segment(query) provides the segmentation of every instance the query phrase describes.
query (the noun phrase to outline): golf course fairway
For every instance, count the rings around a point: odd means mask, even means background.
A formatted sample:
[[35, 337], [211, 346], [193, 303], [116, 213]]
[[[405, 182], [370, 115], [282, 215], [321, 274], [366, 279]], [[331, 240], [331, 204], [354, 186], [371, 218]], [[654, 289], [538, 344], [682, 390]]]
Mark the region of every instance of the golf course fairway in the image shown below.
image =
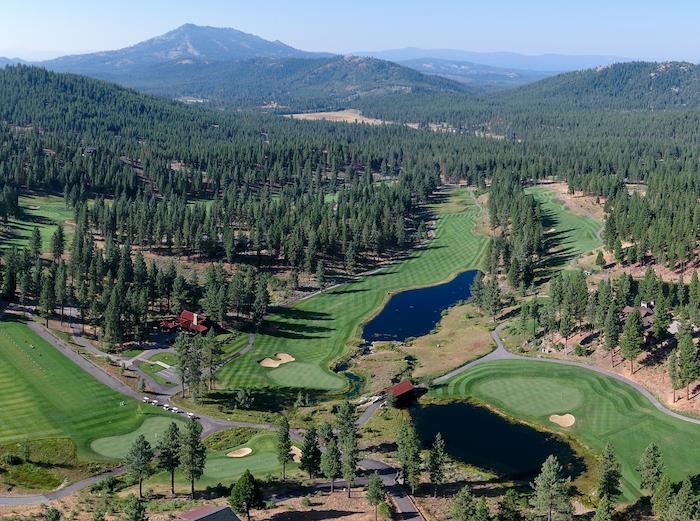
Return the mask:
[[[273, 387], [302, 388], [326, 391], [341, 391], [347, 382], [330, 370], [331, 363], [342, 355], [355, 338], [359, 340], [361, 324], [377, 312], [393, 291], [435, 284], [449, 279], [458, 273], [467, 269], [480, 267], [487, 239], [474, 233], [474, 222], [480, 211], [470, 190], [458, 189], [451, 193], [447, 201], [433, 207], [437, 217], [434, 238], [424, 247], [416, 250], [408, 257], [380, 271], [314, 296], [270, 316], [257, 336], [252, 352], [224, 366], [217, 374], [219, 388]], [[296, 360], [273, 369], [260, 366], [259, 361], [278, 353], [288, 353]]]
[[138, 429], [147, 418], [159, 418], [164, 416], [157, 408], [137, 402], [110, 389], [96, 380], [36, 334], [24, 323], [6, 314], [0, 322], [0, 408], [3, 420], [0, 424], [0, 444], [32, 439], [66, 437], [74, 440], [80, 457], [86, 459], [105, 458], [92, 450], [90, 444], [94, 439], [133, 432]]
[[[614, 447], [622, 469], [622, 491], [625, 498], [631, 500], [639, 496], [640, 478], [635, 470], [642, 452], [653, 441], [662, 449], [669, 476], [675, 481], [697, 474], [700, 463], [697, 448], [700, 444], [700, 425], [673, 418], [656, 409], [643, 395], [629, 385], [584, 368], [531, 360], [504, 360], [484, 363], [431, 390], [428, 397], [439, 399], [473, 399], [491, 406], [513, 418], [525, 421], [551, 431], [569, 433], [596, 454], [600, 454], [606, 443], [610, 442]], [[549, 420], [550, 415], [573, 414], [576, 423], [569, 428], [559, 427]]]

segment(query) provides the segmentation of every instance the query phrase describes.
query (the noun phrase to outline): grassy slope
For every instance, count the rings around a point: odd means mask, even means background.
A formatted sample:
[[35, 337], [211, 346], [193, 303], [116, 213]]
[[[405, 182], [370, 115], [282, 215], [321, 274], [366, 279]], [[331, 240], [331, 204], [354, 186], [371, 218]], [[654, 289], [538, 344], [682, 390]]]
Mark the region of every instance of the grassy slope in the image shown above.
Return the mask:
[[90, 443], [93, 439], [130, 432], [138, 428], [146, 417], [164, 415], [154, 407], [138, 403], [111, 390], [94, 379], [40, 338], [23, 323], [4, 319], [0, 324], [0, 409], [3, 419], [0, 423], [0, 444], [16, 441], [54, 437], [70, 437], [75, 441], [80, 457], [87, 458], [98, 456], [90, 449]]
[[[700, 426], [672, 418], [656, 410], [648, 400], [630, 386], [618, 381], [581, 368], [563, 366], [528, 360], [524, 361], [502, 361], [483, 364], [451, 380], [444, 386], [431, 391], [431, 397], [456, 398], [472, 397], [492, 405], [509, 415], [534, 423], [550, 430], [571, 432], [577, 439], [598, 454], [604, 446], [609, 440], [613, 444], [622, 465], [624, 495], [628, 500], [638, 496], [639, 478], [634, 469], [645, 447], [653, 441], [662, 448], [670, 476], [676, 481], [697, 473], [699, 464], [697, 447], [700, 442]], [[548, 420], [550, 414], [572, 413], [576, 418], [576, 423], [572, 429], [560, 429]]]
[[545, 234], [545, 239], [551, 246], [549, 253], [554, 264], [563, 264], [569, 260], [593, 250], [602, 244], [597, 235], [603, 224], [592, 218], [577, 215], [566, 209], [563, 203], [556, 200], [556, 194], [545, 186], [527, 188], [526, 192], [533, 195], [541, 204], [543, 211]]
[[[14, 245], [21, 246], [28, 244], [32, 230], [35, 226], [39, 228], [42, 239], [43, 251], [49, 251], [51, 238], [57, 225], [73, 218], [72, 210], [67, 209], [63, 197], [53, 196], [21, 195], [18, 202], [24, 213], [22, 220], [10, 219], [6, 228], [6, 232], [0, 236], [2, 247]], [[66, 244], [66, 250], [71, 243], [74, 231], [72, 226], [65, 226]]]
[[[436, 236], [427, 248], [414, 252], [409, 259], [398, 263], [381, 272], [341, 286], [304, 301], [269, 317], [266, 330], [258, 335], [252, 352], [222, 368], [217, 374], [220, 385], [228, 388], [249, 387], [294, 387], [325, 390], [340, 390], [346, 382], [328, 369], [331, 362], [341, 356], [353, 338], [359, 337], [359, 327], [385, 300], [390, 292], [412, 287], [434, 284], [448, 279], [457, 272], [480, 265], [486, 239], [473, 233], [474, 220], [479, 211], [470, 192], [461, 189], [452, 195], [447, 203], [436, 206], [438, 214]], [[272, 369], [261, 368], [257, 361], [279, 352], [290, 353], [297, 361]]]

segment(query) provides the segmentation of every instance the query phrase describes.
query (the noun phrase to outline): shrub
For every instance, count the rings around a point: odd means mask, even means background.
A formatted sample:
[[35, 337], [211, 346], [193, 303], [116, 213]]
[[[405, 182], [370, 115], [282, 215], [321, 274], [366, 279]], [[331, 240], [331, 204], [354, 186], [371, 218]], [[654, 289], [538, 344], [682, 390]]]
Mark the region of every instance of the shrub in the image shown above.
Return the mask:
[[5, 454], [3, 457], [3, 462], [7, 465], [13, 465], [13, 466], [22, 464], [23, 462], [22, 458], [14, 454]]
[[395, 510], [393, 506], [390, 502], [384, 501], [378, 505], [378, 513], [381, 519], [388, 520], [394, 519], [395, 515]]
[[301, 504], [302, 507], [307, 508], [311, 507], [311, 500], [308, 496], [304, 496], [301, 500], [300, 504]]
[[587, 349], [583, 346], [577, 343], [574, 347], [574, 353], [578, 356], [582, 357], [587, 355]]

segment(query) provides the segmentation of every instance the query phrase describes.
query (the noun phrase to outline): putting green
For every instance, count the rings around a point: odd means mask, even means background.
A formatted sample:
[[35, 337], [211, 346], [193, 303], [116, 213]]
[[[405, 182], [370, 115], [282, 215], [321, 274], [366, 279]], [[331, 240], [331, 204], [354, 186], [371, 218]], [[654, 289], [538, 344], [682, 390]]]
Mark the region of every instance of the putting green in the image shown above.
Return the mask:
[[127, 398], [103, 385], [43, 340], [24, 323], [7, 316], [0, 321], [0, 409], [3, 418], [0, 424], [0, 444], [4, 444], [29, 439], [68, 437], [75, 441], [79, 456], [86, 459], [103, 457], [92, 450], [89, 445], [93, 439], [132, 432], [138, 428], [146, 418], [161, 417], [167, 415], [154, 407]]
[[[643, 395], [627, 384], [583, 368], [555, 364], [532, 360], [507, 360], [484, 363], [452, 379], [446, 384], [430, 391], [429, 396], [436, 398], [462, 398], [471, 397], [492, 405], [509, 415], [537, 424], [547, 429], [570, 433], [583, 444], [599, 454], [608, 440], [613, 444], [621, 463], [623, 478], [622, 488], [624, 496], [630, 500], [639, 496], [640, 480], [635, 468], [643, 451], [649, 443], [656, 442], [662, 449], [670, 476], [676, 481], [697, 474], [700, 463], [697, 448], [700, 443], [700, 426], [671, 417], [657, 410]], [[550, 414], [572, 413], [577, 421], [570, 429], [559, 428], [549, 421]]]
[[143, 434], [154, 449], [158, 442], [160, 435], [165, 432], [168, 427], [173, 421], [177, 423], [182, 433], [186, 426], [184, 421], [173, 418], [160, 417], [148, 417], [138, 429], [129, 433], [115, 436], [106, 437], [94, 440], [91, 444], [91, 449], [95, 452], [100, 454], [108, 458], [117, 459], [123, 458], [126, 455], [133, 443], [139, 435]]
[[[219, 387], [236, 388], [289, 387], [336, 391], [344, 388], [345, 380], [329, 370], [330, 364], [341, 356], [361, 334], [361, 323], [369, 318], [388, 298], [390, 293], [407, 288], [436, 284], [463, 270], [480, 267], [488, 239], [474, 234], [474, 222], [480, 211], [470, 190], [455, 190], [447, 202], [434, 207], [438, 215], [434, 239], [425, 248], [414, 251], [407, 259], [397, 263], [380, 272], [343, 285], [300, 302], [269, 317], [262, 331], [257, 334], [255, 345], [250, 353], [229, 363], [217, 372]], [[257, 361], [281, 352], [291, 354], [297, 361], [272, 370], [261, 367]]]
[[[247, 468], [252, 474], [259, 478], [263, 477], [267, 474], [276, 474], [281, 472], [281, 466], [278, 461], [276, 453], [276, 437], [274, 433], [268, 432], [263, 432], [256, 435], [243, 445], [232, 447], [224, 451], [210, 451], [202, 480], [202, 484], [215, 484], [219, 482], [230, 482], [244, 473]], [[252, 454], [239, 458], [226, 457], [227, 453], [244, 447], [252, 449]], [[287, 466], [288, 471], [296, 469], [297, 465], [293, 463]]]

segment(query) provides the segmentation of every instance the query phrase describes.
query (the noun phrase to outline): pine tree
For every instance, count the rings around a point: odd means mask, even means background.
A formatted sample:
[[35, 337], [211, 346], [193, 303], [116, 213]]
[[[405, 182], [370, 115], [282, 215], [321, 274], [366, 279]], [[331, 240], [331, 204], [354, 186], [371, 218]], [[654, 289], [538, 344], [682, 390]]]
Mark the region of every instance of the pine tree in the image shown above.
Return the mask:
[[605, 317], [604, 328], [605, 341], [604, 346], [606, 351], [610, 352], [611, 364], [613, 360], [612, 353], [617, 346], [619, 341], [619, 329], [618, 318], [615, 304], [611, 301]]
[[464, 485], [456, 495], [452, 504], [451, 513], [453, 521], [470, 521], [475, 511], [475, 500], [468, 485]]
[[51, 248], [54, 261], [57, 261], [63, 255], [65, 248], [65, 238], [63, 226], [61, 223], [56, 228], [52, 237]]
[[378, 506], [385, 500], [386, 492], [384, 485], [378, 473], [375, 471], [369, 478], [366, 497], [369, 504], [374, 507], [375, 521], [378, 519]]
[[664, 472], [655, 489], [651, 499], [652, 509], [655, 516], [663, 516], [667, 511], [671, 503], [673, 487], [670, 477]]
[[690, 479], [685, 478], [678, 492], [672, 497], [668, 508], [665, 515], [662, 517], [671, 521], [692, 521], [697, 520], [696, 514], [697, 512], [697, 500]]
[[41, 278], [41, 290], [39, 304], [41, 315], [44, 316], [46, 322], [45, 324], [48, 328], [48, 322], [54, 311], [55, 307], [55, 296], [53, 279], [48, 271]]
[[180, 432], [178, 426], [175, 422], [171, 422], [166, 431], [158, 442], [156, 449], [156, 454], [157, 464], [159, 468], [170, 472], [170, 485], [171, 495], [174, 496], [174, 474], [180, 463], [180, 449], [181, 445]]
[[673, 403], [677, 402], [676, 401], [676, 391], [682, 388], [683, 386], [679, 377], [678, 358], [678, 348], [672, 350], [668, 357], [667, 364], [668, 368], [668, 372], [671, 385], [673, 392]]
[[131, 447], [125, 458], [127, 467], [132, 475], [138, 479], [139, 487], [139, 498], [143, 498], [142, 491], [142, 484], [144, 479], [154, 473], [151, 464], [154, 454], [150, 444], [146, 439], [142, 433], [134, 442]]
[[700, 374], [700, 364], [698, 360], [698, 350], [694, 343], [691, 335], [687, 327], [683, 327], [679, 335], [678, 344], [678, 371], [679, 383], [686, 387], [686, 399], [690, 400], [690, 384], [696, 380]]
[[409, 485], [413, 494], [420, 482], [420, 466], [421, 462], [420, 455], [420, 443], [415, 429], [409, 420], [404, 420], [400, 427], [397, 437], [398, 451], [398, 458], [401, 465], [401, 470], [405, 483]]
[[612, 503], [607, 495], [604, 495], [600, 498], [593, 521], [613, 521], [613, 512], [614, 512]]
[[308, 472], [310, 478], [317, 476], [320, 472], [321, 452], [319, 445], [318, 437], [316, 429], [310, 428], [305, 432], [299, 468], [304, 471]]
[[630, 361], [630, 370], [634, 374], [634, 361], [640, 354], [644, 344], [643, 327], [641, 317], [639, 311], [635, 310], [629, 314], [626, 320], [620, 340], [620, 350], [623, 358]]
[[433, 497], [437, 497], [437, 488], [443, 484], [445, 480], [445, 469], [448, 458], [445, 448], [445, 444], [441, 434], [438, 431], [428, 456], [427, 463], [427, 467], [431, 483], [433, 484]]
[[664, 471], [664, 467], [663, 456], [659, 447], [653, 441], [644, 451], [636, 468], [641, 477], [641, 487], [647, 489], [653, 494], [659, 482]]
[[186, 430], [181, 436], [180, 466], [186, 478], [190, 481], [191, 489], [191, 496], [194, 500], [194, 482], [202, 476], [206, 463], [207, 451], [201, 439], [202, 429], [202, 425], [193, 418], [187, 424]]
[[533, 486], [534, 492], [531, 502], [538, 515], [542, 515], [547, 521], [562, 520], [568, 520], [572, 519], [572, 508], [569, 496], [570, 481], [569, 478], [564, 478], [563, 469], [556, 457], [552, 455], [548, 457], [542, 466], [540, 474], [535, 478]]
[[513, 489], [508, 489], [500, 501], [498, 507], [497, 521], [523, 521], [524, 518], [520, 511], [518, 496], [517, 492]]
[[319, 289], [323, 289], [326, 283], [326, 275], [325, 266], [322, 259], [317, 263], [316, 274], [316, 282], [319, 288]]
[[351, 489], [357, 474], [357, 466], [359, 458], [359, 449], [356, 429], [345, 434], [340, 440], [341, 446], [341, 473], [347, 485], [348, 498], [351, 496]]
[[487, 505], [485, 499], [482, 497], [476, 501], [476, 506], [473, 514], [470, 518], [470, 521], [490, 521], [490, 513]]
[[32, 230], [29, 247], [32, 259], [36, 262], [41, 257], [42, 249], [42, 241], [40, 233], [39, 228], [35, 226]]
[[288, 420], [286, 416], [282, 415], [278, 423], [278, 428], [276, 442], [277, 459], [282, 466], [282, 481], [286, 480], [286, 464], [292, 461], [292, 456], [291, 452], [292, 448], [292, 444], [290, 434], [290, 428]]
[[261, 508], [264, 506], [262, 493], [256, 480], [249, 470], [246, 470], [244, 474], [237, 481], [232, 488], [231, 495], [229, 499], [229, 503], [234, 511], [240, 513], [244, 513], [249, 521], [251, 520], [250, 509], [255, 508]]
[[127, 500], [125, 511], [125, 516], [124, 521], [146, 521], [146, 509], [142, 502], [141, 502], [139, 498], [132, 494], [130, 494]]
[[334, 490], [334, 485], [335, 479], [339, 478], [341, 474], [341, 456], [337, 441], [335, 437], [332, 433], [323, 439], [325, 439], [325, 451], [321, 454], [320, 468], [325, 478], [331, 480], [331, 494]]
[[599, 497], [607, 496], [609, 499], [617, 497], [620, 493], [620, 484], [621, 474], [619, 461], [618, 461], [612, 444], [609, 441], [605, 446], [601, 455], [601, 463], [597, 490]]
[[598, 250], [597, 256], [596, 257], [595, 264], [600, 267], [602, 267], [605, 265], [605, 261], [602, 250]]

